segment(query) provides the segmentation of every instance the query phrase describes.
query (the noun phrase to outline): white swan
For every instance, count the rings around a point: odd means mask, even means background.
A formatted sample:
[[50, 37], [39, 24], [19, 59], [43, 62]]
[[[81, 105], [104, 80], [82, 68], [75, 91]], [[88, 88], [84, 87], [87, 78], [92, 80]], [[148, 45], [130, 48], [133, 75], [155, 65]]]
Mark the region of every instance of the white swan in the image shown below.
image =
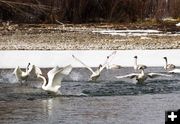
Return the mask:
[[26, 71], [22, 71], [18, 65], [15, 69], [14, 68], [13, 74], [15, 74], [16, 78], [20, 83], [21, 85], [23, 81], [26, 81], [29, 75], [29, 68], [30, 64], [29, 62], [27, 68], [26, 66]]
[[175, 25], [178, 27], [180, 27], [180, 22]]
[[165, 64], [164, 68], [167, 72], [168, 71], [175, 69], [177, 67], [173, 64], [168, 64], [168, 62], [167, 57], [163, 57], [164, 60], [165, 58]]
[[145, 82], [144, 81], [148, 78], [154, 78], [160, 76], [166, 76], [171, 77], [171, 75], [164, 74], [158, 73], [145, 73], [143, 67], [140, 67], [141, 73], [134, 73], [122, 76], [117, 76], [115, 77], [119, 79], [124, 78], [128, 78], [132, 79], [135, 78], [137, 82], [137, 83], [141, 84]]
[[106, 69], [108, 70], [111, 69], [121, 69], [123, 67], [121, 65], [113, 64], [110, 65], [111, 60], [112, 62], [113, 56], [114, 54], [115, 56], [116, 52], [115, 50], [111, 55], [107, 56], [107, 60], [108, 59], [111, 57], [111, 59], [107, 61]]
[[35, 74], [37, 78], [38, 73], [39, 74], [43, 74], [42, 73], [39, 68], [34, 65], [31, 65], [29, 62], [27, 68], [26, 66], [26, 71], [25, 72], [21, 70], [19, 66], [16, 67], [13, 73], [14, 75], [15, 73], [16, 78], [20, 83], [21, 85], [23, 81], [27, 81], [28, 77], [31, 75]]
[[70, 73], [72, 69], [72, 67], [73, 66], [69, 65], [63, 68], [62, 69], [57, 66], [52, 69], [47, 73], [48, 77], [48, 79], [47, 79], [43, 76], [40, 74], [37, 76], [42, 79], [43, 79], [44, 83], [43, 81], [42, 89], [49, 92], [57, 94], [61, 94], [60, 90], [59, 90], [61, 86], [61, 83], [62, 79]]
[[20, 66], [16, 67], [14, 72], [13, 73], [15, 74], [16, 78], [20, 83], [21, 85], [23, 81], [27, 80], [28, 76], [29, 76], [28, 73], [29, 72], [25, 72], [20, 69], [19, 67]]
[[112, 69], [119, 69], [124, 68], [120, 65], [114, 64], [111, 65], [107, 64], [106, 68], [107, 70]]
[[169, 73], [180, 73], [180, 69], [174, 69], [169, 71], [167, 72]]
[[146, 69], [148, 67], [146, 65], [138, 64], [137, 63], [137, 58], [139, 57], [135, 56], [134, 57], [135, 61], [134, 62], [134, 70], [137, 71], [141, 68]]
[[38, 67], [34, 65], [30, 65], [29, 68], [29, 77], [33, 78], [31, 79], [37, 78], [37, 77], [40, 73], [42, 76], [42, 72], [39, 67]]
[[111, 52], [111, 56], [110, 54], [108, 58], [107, 56], [105, 63], [102, 65], [100, 64], [96, 71], [92, 71], [94, 70], [85, 64], [80, 60], [73, 55], [72, 56], [72, 57], [83, 65], [89, 70], [91, 71], [92, 75], [90, 76], [90, 80], [96, 81], [100, 76], [101, 71], [106, 67], [108, 62], [112, 55], [113, 55], [117, 52], [115, 50], [112, 54]]

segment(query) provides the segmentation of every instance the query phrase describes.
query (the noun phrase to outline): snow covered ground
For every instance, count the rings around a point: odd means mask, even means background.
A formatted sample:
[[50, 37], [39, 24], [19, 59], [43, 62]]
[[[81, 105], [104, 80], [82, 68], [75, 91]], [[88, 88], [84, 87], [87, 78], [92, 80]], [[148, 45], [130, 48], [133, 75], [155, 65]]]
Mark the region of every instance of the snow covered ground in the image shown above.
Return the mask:
[[176, 36], [180, 35], [180, 32], [175, 32], [177, 33], [173, 34], [170, 32], [164, 33], [161, 31], [148, 29], [146, 30], [101, 30], [93, 31], [93, 33], [108, 34], [113, 35], [128, 36]]
[[180, 22], [176, 24], [176, 26], [180, 26]]
[[[104, 63], [106, 56], [107, 56], [113, 52], [113, 50], [77, 50], [47, 51], [25, 51], [21, 50], [23, 51], [0, 51], [0, 68], [13, 68], [19, 65], [21, 67], [26, 67], [29, 61], [30, 62], [40, 67], [53, 67], [57, 65], [62, 66], [69, 65], [67, 64], [72, 64], [73, 67], [83, 67], [81, 64], [72, 58], [72, 55], [74, 55], [88, 65], [92, 67], [96, 67], [100, 64]], [[165, 55], [168, 59], [168, 62], [171, 63], [175, 64], [176, 66], [180, 66], [180, 49], [174, 49], [170, 50], [118, 50], [111, 63], [114, 64], [118, 64], [124, 66], [133, 66], [134, 64], [134, 58], [133, 58], [136, 54], [138, 57], [138, 63], [144, 64], [150, 66], [164, 66], [165, 62], [163, 58]]]

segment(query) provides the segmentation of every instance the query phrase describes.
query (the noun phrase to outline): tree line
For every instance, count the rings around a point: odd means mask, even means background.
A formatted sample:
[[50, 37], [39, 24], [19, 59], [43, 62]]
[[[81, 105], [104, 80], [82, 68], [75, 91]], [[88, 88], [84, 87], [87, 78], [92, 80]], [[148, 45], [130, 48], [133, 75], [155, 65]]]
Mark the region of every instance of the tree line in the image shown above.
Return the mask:
[[180, 18], [180, 0], [0, 0], [0, 20], [3, 21], [11, 20], [15, 22], [30, 23], [55, 23], [59, 22], [66, 23], [79, 23], [100, 22], [131, 22], [142, 21], [146, 19], [155, 19], [160, 20], [167, 17]]

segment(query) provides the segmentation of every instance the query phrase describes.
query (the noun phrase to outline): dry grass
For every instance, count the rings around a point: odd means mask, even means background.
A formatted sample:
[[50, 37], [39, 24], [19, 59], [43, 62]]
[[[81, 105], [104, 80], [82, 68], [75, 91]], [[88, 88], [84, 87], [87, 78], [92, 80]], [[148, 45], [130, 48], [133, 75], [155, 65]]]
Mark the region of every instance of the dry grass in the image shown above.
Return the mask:
[[160, 20], [166, 16], [170, 16], [176, 18], [180, 17], [180, 0], [170, 0], [168, 5], [165, 4], [165, 0], [151, 0], [0, 0], [0, 17], [4, 20], [11, 20], [19, 22], [37, 23], [56, 23], [57, 21], [69, 23], [75, 23], [98, 22], [131, 22], [142, 21], [148, 18], [155, 18], [156, 20]]
[[[82, 25], [65, 25], [64, 29], [61, 25], [27, 25], [23, 27], [18, 27], [17, 29], [9, 31], [7, 30], [0, 30], [0, 50], [68, 50], [66, 49], [71, 50], [105, 50], [112, 49], [116, 50], [133, 49], [175, 49], [180, 48], [180, 36], [165, 36], [161, 37], [155, 36], [149, 36], [144, 38], [138, 37], [140, 36], [126, 37], [120, 36], [102, 35], [98, 33], [92, 33], [93, 30], [99, 30], [103, 28], [107, 27], [107, 25], [84, 25], [80, 24]], [[134, 28], [133, 26], [125, 27], [125, 25], [118, 25], [111, 25], [111, 28], [120, 28], [118, 29], [127, 28]]]

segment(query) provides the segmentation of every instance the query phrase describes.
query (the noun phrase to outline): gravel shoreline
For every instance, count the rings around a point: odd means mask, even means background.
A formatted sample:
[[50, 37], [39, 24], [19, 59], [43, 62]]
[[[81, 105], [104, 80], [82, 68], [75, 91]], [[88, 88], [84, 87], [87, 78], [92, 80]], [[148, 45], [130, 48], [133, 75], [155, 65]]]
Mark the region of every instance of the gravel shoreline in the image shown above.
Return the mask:
[[119, 36], [105, 35], [98, 33], [93, 33], [92, 31], [94, 30], [105, 29], [104, 27], [82, 26], [66, 25], [65, 26], [59, 25], [49, 25], [25, 26], [13, 25], [10, 27], [5, 27], [1, 26], [0, 29], [0, 50], [115, 50], [138, 49], [179, 49], [180, 47], [180, 36], [150, 36], [143, 38], [139, 36], [130, 36], [132, 37]]

